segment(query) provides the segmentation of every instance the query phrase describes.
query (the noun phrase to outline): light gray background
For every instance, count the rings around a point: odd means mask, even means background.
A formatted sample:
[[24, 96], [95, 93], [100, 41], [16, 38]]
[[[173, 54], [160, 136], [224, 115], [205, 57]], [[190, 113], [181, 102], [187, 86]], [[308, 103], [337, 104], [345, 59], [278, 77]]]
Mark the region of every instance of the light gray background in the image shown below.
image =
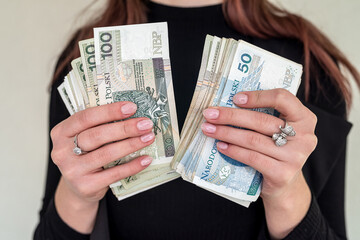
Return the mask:
[[[85, 5], [90, 4], [89, 0], [64, 0], [60, 1], [42, 0], [13, 0], [9, 1], [1, 0], [0, 17], [0, 67], [1, 71], [0, 104], [1, 109], [0, 126], [1, 165], [0, 172], [0, 239], [31, 239], [34, 228], [38, 221], [38, 212], [40, 208], [42, 199], [47, 161], [48, 141], [48, 108], [49, 96], [47, 88], [50, 81], [56, 59], [72, 32], [83, 22], [87, 17], [77, 18]], [[301, 14], [313, 22], [329, 36], [346, 54], [355, 66], [359, 67], [360, 61], [360, 33], [359, 29], [360, 17], [360, 1], [356, 0], [339, 1], [333, 0], [302, 1], [286, 0], [277, 0], [277, 2], [293, 12]], [[360, 239], [360, 229], [358, 225], [360, 195], [358, 180], [360, 165], [359, 157], [360, 153], [360, 112], [359, 95], [356, 91], [353, 108], [350, 117], [350, 121], [355, 124], [349, 138], [347, 170], [346, 207], [348, 234], [350, 239]], [[90, 15], [97, 13], [93, 10]]]

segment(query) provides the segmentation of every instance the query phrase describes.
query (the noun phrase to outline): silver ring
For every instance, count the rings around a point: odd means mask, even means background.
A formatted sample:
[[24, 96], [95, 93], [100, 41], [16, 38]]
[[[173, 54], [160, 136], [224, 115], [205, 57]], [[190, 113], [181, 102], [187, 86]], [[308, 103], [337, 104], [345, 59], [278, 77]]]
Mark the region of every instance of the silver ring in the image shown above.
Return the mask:
[[288, 125], [288, 124], [285, 120], [285, 126], [283, 129], [280, 125], [279, 127], [282, 133], [286, 134], [288, 136], [295, 136], [296, 134], [296, 133], [292, 126]]
[[281, 126], [279, 126], [281, 132], [279, 133], [275, 133], [272, 135], [272, 139], [274, 140], [276, 146], [280, 147], [286, 144], [288, 140], [287, 141], [287, 136], [295, 136], [296, 134], [296, 133], [292, 126], [290, 126], [285, 120], [285, 124], [284, 128]]
[[77, 140], [78, 134], [76, 134], [74, 138], [74, 144], [75, 146], [73, 150], [74, 153], [79, 156], [80, 155], [87, 153], [88, 152], [83, 151], [78, 145], [78, 138]]

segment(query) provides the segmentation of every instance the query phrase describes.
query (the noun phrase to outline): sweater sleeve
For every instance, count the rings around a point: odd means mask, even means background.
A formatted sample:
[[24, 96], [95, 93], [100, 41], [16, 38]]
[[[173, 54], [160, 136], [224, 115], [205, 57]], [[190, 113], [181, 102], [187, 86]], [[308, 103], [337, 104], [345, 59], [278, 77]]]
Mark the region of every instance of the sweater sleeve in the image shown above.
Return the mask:
[[325, 240], [331, 240], [346, 239], [346, 235], [344, 211], [344, 188], [345, 166], [345, 149], [344, 149], [341, 160], [334, 166], [334, 170], [329, 177], [329, 180], [324, 187], [321, 194], [317, 198], [313, 193], [309, 210], [305, 217], [301, 222], [285, 239], [288, 240], [304, 240], [308, 239]]
[[53, 198], [52, 198], [49, 203], [48, 207], [41, 218], [40, 222], [38, 225], [34, 235], [35, 240], [46, 240], [50, 239], [55, 240], [66, 240], [70, 239], [79, 240], [90, 240], [90, 235], [81, 234], [71, 228], [61, 219], [56, 210]]
[[[351, 126], [344, 118], [330, 114], [314, 106], [308, 106], [318, 117], [319, 123], [315, 133], [320, 140], [316, 149], [308, 159], [303, 169], [304, 175], [311, 190], [311, 202], [308, 211], [302, 221], [283, 239], [288, 240], [334, 240], [347, 239], [346, 234], [344, 206], [346, 143], [346, 138], [350, 130]], [[268, 230], [265, 223], [263, 228], [259, 235], [259, 240], [270, 240]]]
[[323, 239], [325, 240], [346, 239], [345, 215], [344, 202], [345, 176], [346, 154], [346, 143], [348, 134], [352, 126], [346, 119], [346, 105], [335, 86], [330, 80], [331, 78], [323, 73], [321, 73], [324, 84], [323, 88], [327, 95], [323, 96], [317, 91], [312, 92], [313, 100], [308, 103], [304, 103], [312, 112], [316, 114], [318, 121], [315, 131], [315, 133], [318, 138], [318, 144], [314, 152], [311, 154], [303, 168], [303, 173], [312, 192], [312, 198], [310, 207], [305, 217], [300, 223], [285, 239], [289, 240], [294, 239]]
[[[57, 240], [74, 239], [85, 240], [89, 239], [89, 235], [80, 234], [71, 228], [61, 219], [56, 210], [54, 202], [54, 196], [61, 174], [59, 170], [52, 160], [50, 154], [52, 147], [52, 143], [50, 139], [49, 144], [49, 153], [47, 173], [45, 187], [45, 191], [42, 208], [40, 212], [40, 221], [34, 233], [34, 239], [38, 240], [51, 239]], [[50, 130], [57, 124], [67, 118], [69, 114], [57, 90], [57, 86], [62, 82], [59, 79], [53, 86], [51, 91], [50, 106]]]
[[[310, 207], [307, 213], [300, 223], [283, 239], [286, 240], [340, 240], [347, 239], [346, 234], [344, 210], [345, 164], [345, 147], [341, 154], [341, 158], [334, 167], [334, 170], [331, 174], [320, 195], [316, 196], [312, 190]], [[258, 239], [265, 240], [271, 240], [265, 223]]]
[[[59, 240], [77, 239], [82, 240], [89, 239], [89, 235], [80, 234], [67, 225], [60, 217], [57, 212], [54, 202], [54, 195], [58, 185], [61, 175], [61, 174], [58, 168], [53, 162], [51, 158], [52, 142], [49, 138], [49, 149], [47, 173], [45, 185], [45, 190], [42, 207], [40, 211], [40, 220], [35, 230], [33, 239], [38, 240], [50, 239]], [[69, 64], [63, 71], [53, 84], [51, 90], [50, 98], [49, 125], [49, 132], [56, 125], [70, 116], [65, 106], [57, 89], [59, 85], [63, 82], [63, 79], [67, 73], [71, 70], [71, 66]], [[74, 37], [68, 45], [61, 55], [57, 64], [56, 69], [59, 67], [59, 63], [63, 61], [71, 49], [75, 44]]]
[[[303, 172], [312, 194], [311, 205], [305, 217], [285, 239], [289, 240], [296, 239], [346, 239], [346, 232], [344, 212], [344, 194], [345, 182], [346, 146], [347, 136], [351, 128], [351, 124], [346, 119], [346, 104], [333, 78], [326, 73], [316, 59], [312, 59], [310, 78], [310, 82], [312, 83], [307, 101], [305, 101], [305, 84], [302, 80], [297, 96], [303, 103], [307, 107], [317, 116], [318, 120], [315, 133], [318, 138], [318, 145], [305, 164], [303, 168]], [[271, 40], [276, 43], [273, 44], [267, 40], [256, 40], [257, 45], [279, 54], [298, 63], [304, 64], [303, 54], [303, 46], [301, 42], [287, 41], [282, 44], [278, 44], [277, 40]], [[261, 231], [259, 239], [270, 239], [267, 228], [265, 223], [263, 231]]]

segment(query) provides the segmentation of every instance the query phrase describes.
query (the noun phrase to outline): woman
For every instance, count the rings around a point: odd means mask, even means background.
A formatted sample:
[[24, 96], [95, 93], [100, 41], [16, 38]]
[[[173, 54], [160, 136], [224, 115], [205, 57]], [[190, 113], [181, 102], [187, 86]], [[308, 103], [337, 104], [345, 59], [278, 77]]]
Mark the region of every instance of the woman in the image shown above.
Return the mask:
[[[247, 239], [346, 239], [344, 216], [344, 176], [346, 137], [352, 125], [346, 121], [346, 107], [350, 107], [351, 99], [349, 83], [339, 70], [338, 64], [345, 66], [359, 85], [360, 77], [354, 68], [335, 46], [314, 27], [304, 19], [281, 10], [264, 0], [200, 0], [196, 1], [164, 0], [149, 1], [133, 0], [109, 0], [106, 9], [100, 18], [77, 32], [59, 59], [53, 82], [50, 107], [51, 155], [40, 222], [35, 233], [35, 239]], [[121, 102], [89, 109], [69, 117], [56, 89], [69, 69], [71, 60], [79, 56], [77, 41], [92, 37], [92, 27], [160, 21], [168, 21], [171, 60], [179, 126], [183, 124], [193, 92], [201, 59], [201, 52], [206, 34], [244, 40], [304, 65], [304, 76], [297, 97], [281, 90], [239, 93], [234, 98], [234, 103], [243, 108], [272, 107], [282, 113], [282, 119], [259, 113], [237, 109], [211, 108], [203, 111], [207, 122], [202, 127], [204, 134], [220, 140], [217, 146], [221, 152], [255, 168], [264, 175], [261, 198], [247, 209], [183, 181], [178, 179], [119, 202], [107, 191], [109, 184], [145, 169], [151, 162], [151, 158], [144, 156], [123, 165], [106, 170], [100, 168], [105, 164], [151, 144], [155, 138], [151, 132], [152, 124], [146, 118], [134, 119], [102, 125], [106, 123], [127, 118], [136, 111], [136, 105], [128, 102]], [[284, 146], [276, 147], [270, 136], [284, 125], [284, 120], [295, 128], [297, 134]], [[77, 157], [72, 151], [75, 135], [81, 148], [89, 153]], [[228, 128], [228, 124], [244, 127], [255, 131]]]

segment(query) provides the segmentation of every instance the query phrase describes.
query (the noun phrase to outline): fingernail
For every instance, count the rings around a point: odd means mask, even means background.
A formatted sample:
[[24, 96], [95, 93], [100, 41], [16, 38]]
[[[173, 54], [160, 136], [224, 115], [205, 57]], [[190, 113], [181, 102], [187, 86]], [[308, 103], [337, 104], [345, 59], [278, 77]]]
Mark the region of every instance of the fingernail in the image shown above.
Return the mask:
[[140, 137], [141, 141], [145, 143], [150, 141], [154, 139], [155, 135], [155, 134], [151, 132], [151, 133], [146, 134]]
[[153, 122], [151, 120], [147, 119], [145, 120], [139, 121], [137, 124], [138, 131], [139, 130], [148, 130], [152, 128], [153, 126]]
[[204, 123], [201, 125], [201, 129], [205, 132], [210, 133], [215, 133], [216, 129], [216, 126], [212, 124], [208, 123]]
[[219, 110], [215, 109], [205, 109], [203, 112], [204, 117], [208, 119], [217, 119], [219, 115]]
[[224, 142], [218, 142], [217, 145], [218, 148], [224, 150], [226, 150], [228, 148], [228, 144]]
[[245, 94], [244, 94], [239, 93], [235, 95], [233, 99], [233, 102], [236, 104], [246, 104], [248, 100], [248, 96]]
[[127, 115], [130, 114], [135, 113], [137, 109], [137, 105], [134, 103], [129, 103], [131, 102], [127, 103], [121, 107], [121, 111], [122, 113]]
[[150, 164], [151, 163], [153, 159], [151, 157], [147, 157], [143, 159], [142, 159], [140, 163], [142, 166], [146, 166]]

